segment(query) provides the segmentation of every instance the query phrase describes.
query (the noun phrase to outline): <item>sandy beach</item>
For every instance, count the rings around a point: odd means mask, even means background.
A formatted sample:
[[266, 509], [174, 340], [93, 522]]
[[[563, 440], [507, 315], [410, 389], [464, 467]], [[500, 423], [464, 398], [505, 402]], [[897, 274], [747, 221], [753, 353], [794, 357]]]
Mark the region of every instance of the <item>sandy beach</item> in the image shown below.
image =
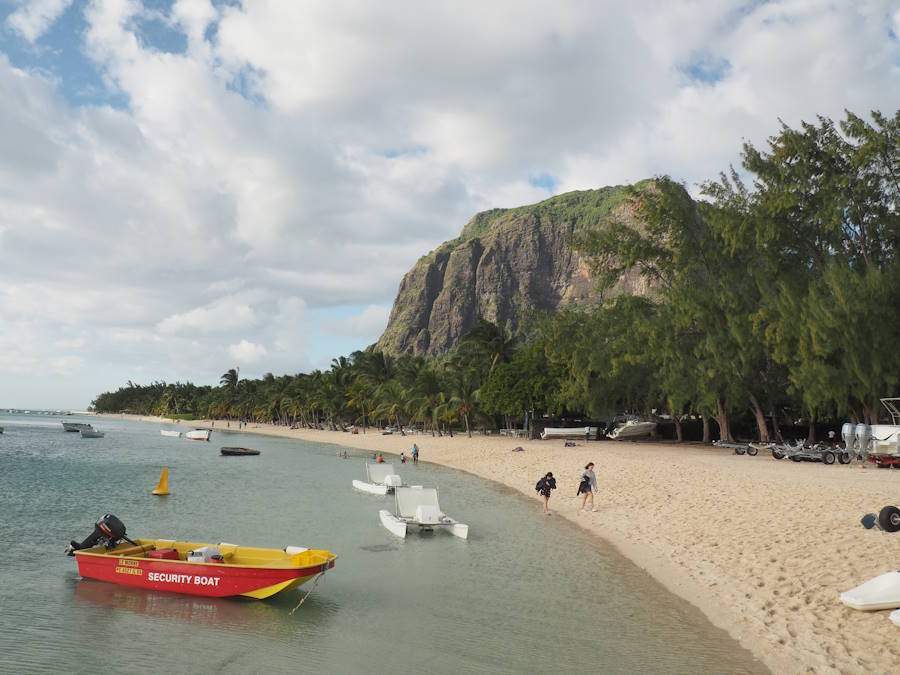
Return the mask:
[[[534, 499], [534, 518], [544, 518], [533, 484], [547, 471], [553, 471], [559, 486], [551, 498], [552, 518], [566, 518], [609, 542], [673, 592], [700, 608], [714, 624], [724, 629], [776, 673], [895, 672], [900, 659], [900, 630], [888, 620], [888, 612], [863, 613], [842, 606], [837, 594], [881, 573], [899, 568], [900, 535], [864, 529], [858, 521], [863, 514], [900, 501], [900, 471], [773, 460], [767, 452], [755, 457], [733, 455], [729, 450], [705, 446], [631, 442], [597, 441], [566, 448], [561, 440], [529, 441], [498, 436], [449, 437], [382, 435], [375, 430], [354, 434], [250, 424], [241, 431], [343, 445], [349, 448], [397, 454], [419, 444], [421, 461], [433, 462], [507, 485]], [[575, 495], [580, 472], [588, 461], [595, 461], [599, 488], [596, 512], [580, 512]], [[214, 426], [209, 421], [179, 423], [185, 429]], [[215, 421], [214, 431], [225, 431], [224, 421]], [[227, 444], [217, 432], [212, 441]], [[518, 445], [525, 452], [511, 452]]]

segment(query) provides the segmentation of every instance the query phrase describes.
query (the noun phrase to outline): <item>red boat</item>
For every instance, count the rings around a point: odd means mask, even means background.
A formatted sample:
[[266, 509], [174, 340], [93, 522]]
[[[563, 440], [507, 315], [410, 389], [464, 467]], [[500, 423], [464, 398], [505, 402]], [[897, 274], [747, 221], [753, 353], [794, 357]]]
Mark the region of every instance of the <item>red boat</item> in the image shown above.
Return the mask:
[[72, 542], [68, 552], [76, 557], [79, 574], [84, 577], [142, 588], [211, 597], [245, 596], [260, 599], [297, 587], [333, 566], [337, 556], [326, 550], [311, 550], [299, 547], [288, 547], [284, 550], [241, 546], [224, 543], [216, 545], [160, 539], [143, 539], [131, 540], [125, 537], [125, 526], [114, 516], [108, 514], [95, 525], [95, 532], [82, 543]]

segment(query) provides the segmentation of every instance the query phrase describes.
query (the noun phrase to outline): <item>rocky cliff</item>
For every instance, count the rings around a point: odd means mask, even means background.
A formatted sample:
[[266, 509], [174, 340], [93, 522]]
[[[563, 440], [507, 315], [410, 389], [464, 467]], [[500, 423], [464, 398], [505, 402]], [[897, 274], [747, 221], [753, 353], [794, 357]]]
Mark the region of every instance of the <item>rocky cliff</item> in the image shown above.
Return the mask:
[[[585, 306], [598, 303], [601, 299], [582, 256], [571, 248], [571, 237], [578, 228], [592, 225], [624, 205], [627, 187], [607, 187], [602, 189], [565, 193], [534, 205], [508, 209], [495, 209], [477, 214], [464, 228], [460, 236], [422, 257], [402, 280], [387, 327], [375, 347], [387, 353], [437, 354], [455, 346], [463, 335], [475, 326], [479, 319], [486, 319], [514, 333], [527, 312], [533, 309], [552, 310], [567, 306]], [[644, 281], [635, 275], [626, 275], [611, 293], [646, 293]]]

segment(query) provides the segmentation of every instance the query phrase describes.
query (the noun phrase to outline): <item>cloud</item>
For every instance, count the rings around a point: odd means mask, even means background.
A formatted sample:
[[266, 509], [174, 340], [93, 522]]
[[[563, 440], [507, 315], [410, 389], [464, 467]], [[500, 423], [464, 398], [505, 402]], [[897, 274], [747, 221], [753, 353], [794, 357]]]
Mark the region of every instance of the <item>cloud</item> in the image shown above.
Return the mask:
[[[766, 3], [712, 0], [617, 3], [567, 1], [525, 6], [511, 0], [465, 5], [434, 5], [425, 13], [411, 0], [389, 6], [351, 0], [301, 2], [178, 0], [171, 4], [95, 0], [19, 3], [3, 24], [10, 38], [0, 48], [0, 372], [0, 398], [10, 401], [30, 391], [36, 405], [42, 392], [77, 379], [84, 392], [79, 404], [133, 376], [212, 382], [240, 356], [249, 370], [289, 372], [328, 365], [333, 349], [359, 349], [377, 340], [401, 278], [418, 257], [455, 235], [477, 210], [539, 201], [554, 192], [626, 183], [664, 172], [693, 186], [738, 162], [743, 139], [762, 146], [781, 118], [793, 126], [816, 115], [900, 109], [900, 12], [881, 0], [852, 3], [800, 0]], [[69, 98], [84, 80], [104, 89], [94, 98]], [[47, 373], [28, 385], [27, 372]]]
[[242, 339], [239, 343], [235, 344], [229, 345], [229, 354], [239, 365], [257, 363], [266, 356], [268, 352], [264, 346], [260, 344], [256, 344]]
[[72, 4], [73, 0], [29, 0], [24, 2], [14, 11], [8, 15], [5, 24], [12, 30], [18, 33], [30, 43], [35, 43], [47, 30], [66, 10]]

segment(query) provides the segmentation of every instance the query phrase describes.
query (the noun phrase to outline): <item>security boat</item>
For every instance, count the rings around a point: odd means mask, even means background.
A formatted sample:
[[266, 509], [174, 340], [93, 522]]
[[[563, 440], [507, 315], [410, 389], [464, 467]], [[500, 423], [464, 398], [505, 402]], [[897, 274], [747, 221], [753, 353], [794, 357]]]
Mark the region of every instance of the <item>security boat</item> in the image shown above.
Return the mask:
[[95, 525], [93, 533], [81, 542], [71, 541], [66, 553], [76, 556], [79, 576], [135, 587], [210, 597], [245, 596], [260, 599], [297, 587], [333, 567], [337, 556], [329, 551], [290, 546], [283, 549], [249, 547], [226, 543], [210, 544], [162, 539], [128, 539], [124, 523], [114, 515], [106, 514]]

